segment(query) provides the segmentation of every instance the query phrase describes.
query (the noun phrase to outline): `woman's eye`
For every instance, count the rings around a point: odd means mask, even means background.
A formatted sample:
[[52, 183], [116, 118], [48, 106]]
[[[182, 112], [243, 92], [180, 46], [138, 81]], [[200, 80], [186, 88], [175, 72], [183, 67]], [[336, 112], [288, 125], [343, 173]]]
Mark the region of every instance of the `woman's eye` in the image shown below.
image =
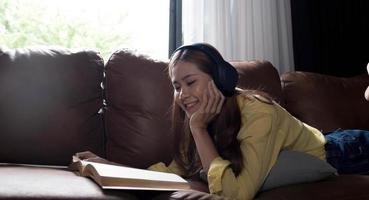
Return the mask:
[[180, 87], [174, 86], [174, 90], [178, 92], [180, 89]]
[[196, 82], [194, 81], [190, 81], [186, 84], [190, 86], [191, 85]]

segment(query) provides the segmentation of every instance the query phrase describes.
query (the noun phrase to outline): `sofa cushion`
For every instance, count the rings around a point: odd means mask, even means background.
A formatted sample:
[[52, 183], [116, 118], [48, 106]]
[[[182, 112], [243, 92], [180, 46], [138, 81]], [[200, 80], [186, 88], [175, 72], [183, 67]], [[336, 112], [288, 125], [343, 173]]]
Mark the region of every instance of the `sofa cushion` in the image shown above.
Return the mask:
[[244, 89], [248, 89], [259, 90], [263, 91], [269, 94], [276, 101], [283, 105], [282, 96], [282, 91], [280, 82], [280, 78], [278, 72], [274, 66], [270, 62], [266, 61], [241, 61], [237, 62], [235, 61], [230, 63], [235, 66], [240, 76], [238, 86]]
[[285, 101], [285, 108], [296, 117], [304, 122], [325, 132], [336, 130], [337, 128], [348, 129], [348, 128], [369, 130], [369, 116], [368, 112], [369, 108], [369, 104], [364, 97], [364, 92], [369, 83], [369, 76], [366, 74], [359, 76], [348, 78], [335, 77], [331, 76], [306, 72], [290, 72], [282, 75], [283, 97]]
[[294, 199], [303, 200], [333, 199], [348, 200], [363, 200], [369, 199], [369, 193], [367, 192], [369, 183], [369, 176], [359, 175], [342, 175], [338, 176], [331, 177], [322, 181], [310, 183], [297, 184], [289, 186], [282, 187], [259, 193], [255, 198], [255, 200], [296, 200]]
[[142, 55], [138, 55], [131, 51], [123, 49], [113, 53], [106, 65], [106, 98], [107, 108], [105, 112], [105, 119], [107, 139], [107, 158], [112, 161], [140, 168], [146, 168], [152, 164], [161, 161], [168, 162], [171, 160], [172, 136], [170, 133], [170, 109], [172, 98], [172, 87], [166, 71], [166, 63], [152, 60]]
[[136, 199], [135, 196], [126, 191], [103, 190], [89, 178], [79, 176], [65, 169], [44, 167], [30, 166], [2, 165], [0, 163], [0, 199], [77, 199], [122, 199], [120, 200]]
[[0, 50], [0, 125], [1, 129], [0, 136], [0, 162], [36, 164], [67, 165], [71, 160], [72, 155], [77, 151], [88, 150], [101, 154], [103, 150], [103, 126], [102, 117], [98, 112], [103, 105], [101, 83], [103, 79], [103, 59], [94, 51], [72, 51], [61, 49], [34, 48], [26, 49]]

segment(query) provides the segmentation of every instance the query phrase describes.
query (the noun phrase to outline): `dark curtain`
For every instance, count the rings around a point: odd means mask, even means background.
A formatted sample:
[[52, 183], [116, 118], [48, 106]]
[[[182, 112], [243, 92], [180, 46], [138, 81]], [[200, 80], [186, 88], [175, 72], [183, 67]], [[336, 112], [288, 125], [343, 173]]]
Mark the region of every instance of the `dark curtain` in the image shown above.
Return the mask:
[[294, 58], [295, 64], [295, 69], [301, 71], [307, 71], [346, 77], [355, 75], [366, 72], [366, 65], [369, 61], [369, 0], [291, 0], [291, 7], [293, 31]]
[[169, 56], [167, 57], [170, 57], [172, 53], [175, 49], [183, 44], [182, 35], [182, 0], [170, 0], [170, 7], [169, 26], [169, 53], [168, 51]]

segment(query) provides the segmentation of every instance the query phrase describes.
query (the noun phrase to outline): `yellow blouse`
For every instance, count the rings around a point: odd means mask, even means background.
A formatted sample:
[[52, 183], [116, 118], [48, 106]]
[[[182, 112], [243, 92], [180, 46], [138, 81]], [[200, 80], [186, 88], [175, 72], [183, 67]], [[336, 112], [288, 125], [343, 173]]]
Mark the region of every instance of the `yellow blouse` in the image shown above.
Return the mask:
[[[219, 157], [215, 158], [211, 163], [208, 173], [208, 186], [211, 193], [242, 200], [252, 199], [258, 191], [277, 159], [278, 155], [281, 150], [291, 150], [305, 152], [325, 160], [325, 151], [324, 146], [326, 141], [322, 133], [318, 130], [300, 121], [294, 117], [278, 104], [268, 104], [261, 101], [262, 97], [249, 97], [244, 95], [240, 95], [236, 98], [241, 111], [242, 125], [237, 137], [240, 142], [243, 157], [244, 167], [237, 178], [229, 166], [230, 162]], [[176, 163], [173, 160], [168, 167], [162, 163], [158, 163], [149, 167], [150, 170], [170, 172], [184, 176], [185, 172], [181, 171]]]

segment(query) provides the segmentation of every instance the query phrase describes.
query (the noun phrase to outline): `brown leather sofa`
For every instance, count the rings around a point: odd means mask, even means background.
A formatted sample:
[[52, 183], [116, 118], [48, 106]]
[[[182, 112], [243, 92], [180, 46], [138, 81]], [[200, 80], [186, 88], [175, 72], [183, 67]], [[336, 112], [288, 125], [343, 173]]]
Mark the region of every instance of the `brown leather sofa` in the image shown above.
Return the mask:
[[[171, 193], [165, 192], [101, 190], [95, 183], [86, 178], [77, 176], [65, 168], [75, 152], [90, 150], [112, 161], [141, 168], [145, 168], [159, 161], [170, 163], [172, 148], [169, 118], [172, 93], [172, 88], [166, 73], [166, 63], [154, 60], [127, 50], [114, 52], [108, 62], [104, 62], [99, 54], [93, 51], [73, 51], [62, 49], [34, 49], [0, 50], [0, 199], [170, 199]], [[325, 132], [339, 128], [357, 128], [369, 130], [369, 103], [364, 100], [363, 93], [369, 84], [368, 74], [351, 78], [341, 78], [304, 72], [291, 72], [280, 76], [276, 70], [269, 62], [259, 61], [246, 61], [242, 62], [232, 62], [241, 75], [239, 85], [244, 88], [265, 90], [295, 116]], [[345, 175], [318, 182], [287, 186], [260, 193], [255, 198], [260, 200], [331, 199], [369, 199], [369, 176], [359, 175]], [[191, 182], [194, 189], [206, 191], [208, 187], [194, 178]], [[216, 196], [203, 196], [203, 199], [216, 199]]]

